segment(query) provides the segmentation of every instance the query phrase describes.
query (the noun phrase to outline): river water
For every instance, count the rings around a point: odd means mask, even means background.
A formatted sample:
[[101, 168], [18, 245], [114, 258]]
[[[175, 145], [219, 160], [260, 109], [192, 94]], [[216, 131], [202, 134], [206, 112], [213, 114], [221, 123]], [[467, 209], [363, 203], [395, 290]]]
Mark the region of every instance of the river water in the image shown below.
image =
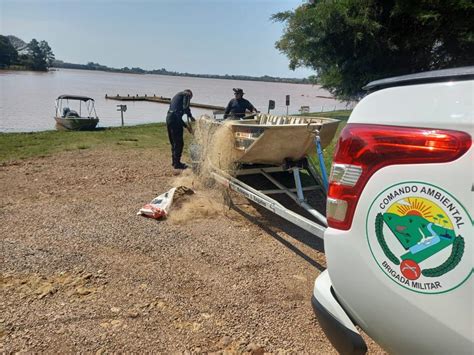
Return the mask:
[[[232, 88], [239, 87], [244, 90], [246, 98], [259, 110], [267, 112], [269, 98], [276, 101], [276, 109], [271, 112], [278, 114], [286, 114], [285, 95], [291, 95], [289, 113], [297, 113], [301, 106], [309, 106], [311, 111], [326, 111], [346, 108], [346, 103], [317, 96], [331, 96], [327, 91], [317, 86], [301, 84], [273, 83], [262, 82], [151, 75], [127, 74], [80, 70], [63, 69], [48, 72], [0, 71], [0, 132], [25, 132], [50, 130], [54, 129], [55, 100], [59, 95], [68, 94], [88, 96], [94, 98], [97, 113], [100, 119], [99, 127], [120, 126], [121, 120], [116, 105], [127, 104], [127, 110], [124, 115], [125, 125], [132, 125], [164, 121], [169, 105], [150, 102], [121, 102], [104, 98], [105, 94], [112, 95], [153, 95], [171, 97], [176, 93], [189, 87], [194, 93], [193, 102], [222, 106], [226, 106], [228, 102], [233, 96]], [[197, 118], [200, 114], [212, 112], [207, 110], [192, 108], [193, 115]]]

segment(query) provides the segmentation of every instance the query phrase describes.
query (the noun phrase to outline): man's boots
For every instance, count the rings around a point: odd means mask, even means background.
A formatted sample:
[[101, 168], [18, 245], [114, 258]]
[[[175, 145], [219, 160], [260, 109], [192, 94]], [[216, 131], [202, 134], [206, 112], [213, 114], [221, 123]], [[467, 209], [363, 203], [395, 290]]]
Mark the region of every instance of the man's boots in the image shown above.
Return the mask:
[[177, 169], [183, 170], [189, 167], [185, 164], [180, 162], [176, 164], [174, 164], [174, 168]]

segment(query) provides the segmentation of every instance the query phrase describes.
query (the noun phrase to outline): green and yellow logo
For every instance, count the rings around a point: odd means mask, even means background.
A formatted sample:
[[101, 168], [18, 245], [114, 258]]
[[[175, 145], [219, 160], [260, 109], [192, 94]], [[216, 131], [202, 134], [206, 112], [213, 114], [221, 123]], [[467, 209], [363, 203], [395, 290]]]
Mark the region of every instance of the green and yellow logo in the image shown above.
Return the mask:
[[367, 218], [367, 239], [372, 253], [380, 268], [394, 281], [406, 288], [415, 291], [425, 293], [441, 293], [454, 289], [468, 279], [472, 272], [472, 258], [464, 255], [472, 255], [472, 221], [466, 210], [455, 198], [445, 191], [439, 188], [428, 184], [417, 182], [394, 185], [379, 194], [370, 207]]

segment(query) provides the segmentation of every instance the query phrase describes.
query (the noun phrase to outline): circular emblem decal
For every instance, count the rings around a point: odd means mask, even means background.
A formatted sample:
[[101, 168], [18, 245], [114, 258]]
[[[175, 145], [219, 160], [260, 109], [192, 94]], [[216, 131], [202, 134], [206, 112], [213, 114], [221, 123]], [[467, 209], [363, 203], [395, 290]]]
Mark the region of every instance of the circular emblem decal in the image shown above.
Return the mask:
[[384, 273], [393, 281], [407, 289], [417, 292], [431, 294], [442, 293], [455, 289], [468, 279], [472, 272], [471, 258], [473, 254], [472, 245], [473, 231], [471, 218], [462, 205], [451, 195], [442, 189], [430, 184], [419, 182], [407, 182], [392, 186], [379, 194], [369, 208], [366, 224], [366, 230], [369, 247], [375, 260]]

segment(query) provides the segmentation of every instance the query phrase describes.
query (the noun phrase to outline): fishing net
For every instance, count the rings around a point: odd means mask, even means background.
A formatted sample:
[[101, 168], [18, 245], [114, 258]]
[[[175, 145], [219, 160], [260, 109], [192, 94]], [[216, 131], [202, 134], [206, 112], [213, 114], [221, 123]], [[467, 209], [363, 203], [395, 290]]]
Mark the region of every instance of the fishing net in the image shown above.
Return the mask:
[[224, 202], [226, 191], [225, 187], [215, 182], [212, 177], [212, 173], [219, 170], [233, 176], [238, 168], [236, 152], [234, 148], [234, 139], [230, 122], [220, 122], [212, 120], [208, 115], [197, 120], [194, 130], [194, 137], [189, 147], [192, 169], [185, 170], [173, 180], [173, 186], [185, 186], [193, 190], [195, 194], [191, 196], [186, 196], [173, 207], [173, 212], [168, 219], [172, 222], [179, 223], [199, 219], [226, 213], [227, 208]]

